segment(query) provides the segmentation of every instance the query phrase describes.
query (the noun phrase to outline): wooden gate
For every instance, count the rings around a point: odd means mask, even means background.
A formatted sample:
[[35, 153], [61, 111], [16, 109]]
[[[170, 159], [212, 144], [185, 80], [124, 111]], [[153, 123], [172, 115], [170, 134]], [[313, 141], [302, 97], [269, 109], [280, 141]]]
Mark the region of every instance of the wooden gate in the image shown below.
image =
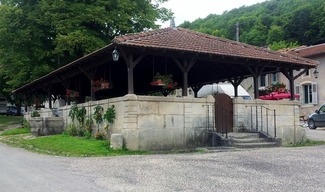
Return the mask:
[[222, 94], [216, 94], [214, 95], [215, 99], [215, 121], [216, 131], [220, 133], [224, 133], [233, 132], [233, 105], [232, 98], [229, 96], [225, 94], [221, 93]]

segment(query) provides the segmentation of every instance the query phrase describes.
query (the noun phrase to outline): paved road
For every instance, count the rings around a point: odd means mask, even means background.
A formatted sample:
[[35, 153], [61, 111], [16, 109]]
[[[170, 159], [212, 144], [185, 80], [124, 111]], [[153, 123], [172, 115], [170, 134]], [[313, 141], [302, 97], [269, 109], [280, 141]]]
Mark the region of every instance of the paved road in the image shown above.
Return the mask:
[[109, 191], [201, 191], [239, 192], [246, 191], [252, 192], [257, 191], [267, 192], [272, 191], [284, 191], [289, 192], [304, 191], [323, 192], [325, 188], [325, 145], [321, 146], [301, 148], [281, 148], [261, 149], [207, 153], [136, 156], [127, 156], [96, 158], [73, 158], [53, 157], [35, 154], [0, 144], [0, 191], [26, 191], [30, 192], [37, 191], [90, 191], [94, 192]]

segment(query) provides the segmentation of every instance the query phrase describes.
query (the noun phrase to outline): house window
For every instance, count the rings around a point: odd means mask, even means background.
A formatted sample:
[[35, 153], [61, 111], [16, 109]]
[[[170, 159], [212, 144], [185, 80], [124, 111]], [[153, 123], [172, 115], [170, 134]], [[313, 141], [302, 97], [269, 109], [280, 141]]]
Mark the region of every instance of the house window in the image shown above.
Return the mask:
[[277, 73], [273, 73], [271, 76], [272, 85], [273, 84], [274, 84], [278, 82], [278, 74]]
[[307, 104], [312, 103], [312, 88], [311, 84], [305, 84], [307, 85], [303, 85], [304, 97], [304, 104]]
[[[302, 103], [303, 104], [318, 104], [318, 96], [317, 83], [308, 83], [300, 86], [296, 86], [296, 94], [299, 94], [300, 92], [300, 100]], [[301, 88], [301, 92], [300, 90]]]

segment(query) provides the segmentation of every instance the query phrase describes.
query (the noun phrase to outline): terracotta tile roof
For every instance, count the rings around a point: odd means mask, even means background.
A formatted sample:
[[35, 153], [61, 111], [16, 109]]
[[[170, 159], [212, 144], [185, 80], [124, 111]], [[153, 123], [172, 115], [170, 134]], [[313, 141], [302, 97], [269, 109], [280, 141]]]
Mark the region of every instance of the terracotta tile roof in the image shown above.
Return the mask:
[[287, 53], [296, 55], [302, 57], [309, 57], [318, 55], [323, 54], [325, 54], [325, 43], [321, 44], [312, 46], [303, 46], [288, 50], [287, 49]]
[[246, 44], [201, 33], [181, 28], [172, 28], [168, 28], [155, 30], [147, 32], [132, 34], [117, 37], [112, 41], [114, 43], [127, 46], [142, 47], [179, 51], [179, 50], [197, 53], [206, 54], [220, 55], [233, 57], [257, 59], [260, 60], [276, 61], [294, 64], [310, 65], [313, 66], [318, 64], [318, 62], [313, 60], [303, 58], [293, 55], [272, 51], [262, 48]]

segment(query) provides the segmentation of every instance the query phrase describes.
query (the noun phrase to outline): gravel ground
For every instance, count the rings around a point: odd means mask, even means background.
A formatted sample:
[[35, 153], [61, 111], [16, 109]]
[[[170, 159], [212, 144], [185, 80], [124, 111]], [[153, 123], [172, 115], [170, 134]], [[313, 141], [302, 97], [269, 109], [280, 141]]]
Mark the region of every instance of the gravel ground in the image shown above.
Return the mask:
[[325, 141], [325, 128], [321, 127], [322, 128], [318, 128], [314, 130], [312, 130], [308, 128], [304, 128], [306, 133], [306, 136], [308, 139], [320, 141]]
[[153, 155], [147, 156], [132, 156], [100, 158], [75, 159], [70, 169], [82, 175], [88, 175], [95, 178], [94, 180], [96, 184], [107, 189], [109, 191], [224, 191], [287, 191], [324, 191], [325, 187], [325, 182], [321, 179], [325, 177], [325, 167], [324, 163], [325, 153], [325, 146], [317, 146], [319, 147], [297, 148], [282, 148], [262, 149], [196, 154]]
[[325, 188], [325, 166], [324, 162], [325, 156], [325, 145], [312, 147], [292, 148], [274, 148], [243, 150], [219, 150], [209, 153], [175, 154], [161, 155], [127, 156], [92, 158], [75, 158], [55, 157], [36, 154], [20, 149], [12, 148], [0, 143], [0, 181], [1, 191], [82, 191], [149, 191], [219, 191], [224, 192], [261, 191], [265, 192], [272, 191], [290, 192], [303, 191], [323, 192]]

